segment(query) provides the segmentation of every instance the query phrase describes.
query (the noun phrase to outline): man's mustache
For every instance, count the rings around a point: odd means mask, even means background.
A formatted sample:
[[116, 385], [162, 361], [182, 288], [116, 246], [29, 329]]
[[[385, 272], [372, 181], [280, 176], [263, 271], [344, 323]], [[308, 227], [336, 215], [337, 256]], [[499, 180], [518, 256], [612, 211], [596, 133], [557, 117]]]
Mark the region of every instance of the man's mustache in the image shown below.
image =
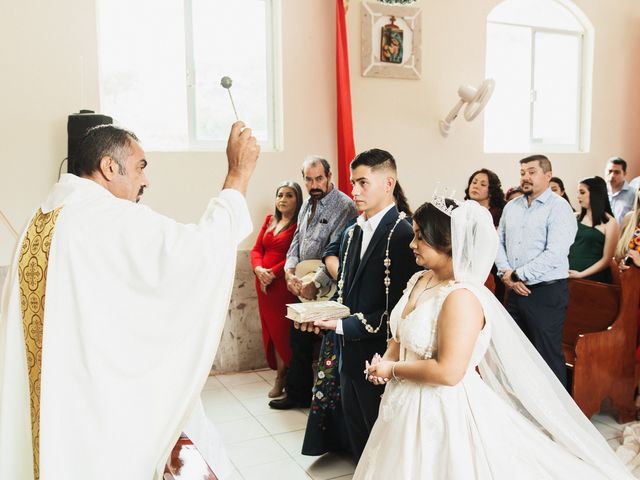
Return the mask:
[[312, 195], [316, 194], [320, 194], [324, 193], [324, 191], [320, 189], [313, 189], [308, 192]]

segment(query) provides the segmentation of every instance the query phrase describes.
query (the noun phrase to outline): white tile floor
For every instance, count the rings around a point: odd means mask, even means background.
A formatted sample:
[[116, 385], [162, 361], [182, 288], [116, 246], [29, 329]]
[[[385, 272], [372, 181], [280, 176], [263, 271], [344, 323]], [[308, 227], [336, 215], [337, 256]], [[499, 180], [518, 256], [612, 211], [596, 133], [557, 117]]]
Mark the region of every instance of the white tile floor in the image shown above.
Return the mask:
[[308, 409], [297, 409], [286, 411], [277, 411], [268, 407], [267, 392], [271, 389], [275, 376], [275, 371], [265, 370], [255, 372], [210, 376], [202, 395], [205, 411], [216, 426], [227, 448], [227, 452], [235, 468], [233, 480], [243, 479], [248, 480], [292, 480], [305, 479], [324, 480], [337, 479], [344, 480], [351, 479], [356, 466], [349, 456], [327, 454], [321, 457], [308, 457], [300, 454], [308, 413]]
[[[350, 457], [333, 454], [327, 454], [321, 457], [308, 457], [300, 454], [308, 412], [305, 408], [286, 411], [276, 411], [269, 408], [267, 394], [273, 383], [276, 372], [265, 370], [253, 372], [213, 376], [209, 378], [202, 395], [205, 410], [220, 432], [235, 470], [232, 479], [285, 480], [312, 479], [316, 480], [351, 479], [355, 466]], [[610, 416], [599, 414], [592, 418], [594, 424], [614, 449], [619, 446], [624, 426], [619, 424]]]

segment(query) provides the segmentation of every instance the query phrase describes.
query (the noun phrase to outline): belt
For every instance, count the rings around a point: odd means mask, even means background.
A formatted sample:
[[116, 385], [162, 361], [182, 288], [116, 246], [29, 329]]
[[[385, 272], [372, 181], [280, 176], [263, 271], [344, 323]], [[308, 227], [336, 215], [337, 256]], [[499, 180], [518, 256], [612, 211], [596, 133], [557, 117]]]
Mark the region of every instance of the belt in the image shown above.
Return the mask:
[[527, 288], [531, 289], [535, 289], [541, 287], [547, 286], [560, 283], [561, 282], [565, 282], [568, 280], [566, 279], [555, 279], [557, 280], [546, 281], [544, 282], [540, 282], [536, 284], [530, 285], [526, 285]]

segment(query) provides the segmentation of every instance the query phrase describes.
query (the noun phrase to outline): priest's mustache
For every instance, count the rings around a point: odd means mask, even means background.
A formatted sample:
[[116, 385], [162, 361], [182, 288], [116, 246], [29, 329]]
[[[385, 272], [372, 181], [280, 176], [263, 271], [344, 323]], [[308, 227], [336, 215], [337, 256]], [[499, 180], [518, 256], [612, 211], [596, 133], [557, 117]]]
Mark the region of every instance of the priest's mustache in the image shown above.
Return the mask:
[[321, 195], [325, 192], [323, 190], [319, 189], [311, 189], [309, 193], [311, 194], [309, 195]]

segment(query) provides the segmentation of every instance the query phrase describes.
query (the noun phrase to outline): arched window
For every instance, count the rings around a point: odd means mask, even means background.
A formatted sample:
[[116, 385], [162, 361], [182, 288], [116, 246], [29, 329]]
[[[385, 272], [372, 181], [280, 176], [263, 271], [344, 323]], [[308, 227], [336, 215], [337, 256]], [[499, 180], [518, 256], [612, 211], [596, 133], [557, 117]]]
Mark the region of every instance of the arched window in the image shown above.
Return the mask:
[[504, 0], [491, 11], [487, 19], [486, 76], [497, 80], [494, 94], [485, 111], [485, 152], [572, 152], [588, 150], [589, 134], [591, 86], [591, 69], [593, 46], [593, 29], [587, 18], [568, 0]]

